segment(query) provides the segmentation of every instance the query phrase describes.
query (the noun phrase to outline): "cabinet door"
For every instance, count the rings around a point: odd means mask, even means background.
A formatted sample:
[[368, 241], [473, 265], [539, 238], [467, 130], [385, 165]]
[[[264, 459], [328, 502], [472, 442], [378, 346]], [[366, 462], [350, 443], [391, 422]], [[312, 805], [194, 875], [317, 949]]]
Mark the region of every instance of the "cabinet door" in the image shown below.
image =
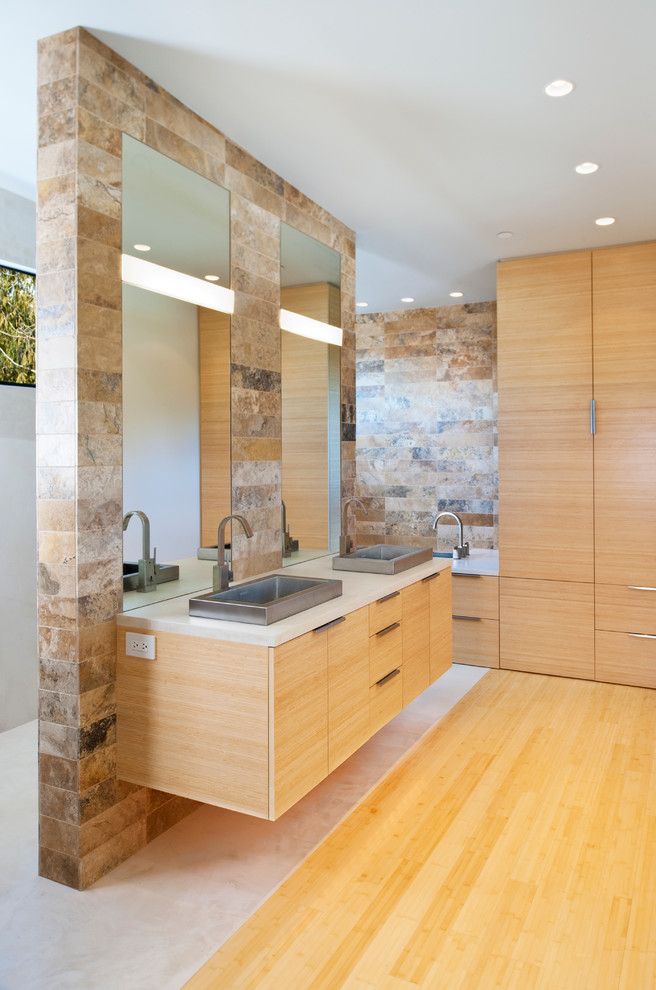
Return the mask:
[[500, 573], [507, 576], [557, 580], [593, 581], [593, 439], [590, 430], [590, 405], [592, 393], [591, 253], [575, 253], [503, 261], [498, 268], [499, 488], [499, 525]]
[[430, 682], [430, 589], [428, 584], [420, 581], [402, 590], [402, 625], [403, 647], [402, 679], [403, 707], [408, 704], [428, 687]]
[[344, 621], [334, 625], [327, 630], [328, 648], [328, 732], [329, 773], [336, 768], [369, 738], [369, 625], [368, 606], [358, 610], [345, 616]]
[[328, 706], [327, 635], [310, 632], [271, 650], [273, 669], [273, 735], [270, 748], [273, 766], [270, 782], [272, 789], [270, 804], [272, 811], [270, 818], [277, 818], [328, 775]]
[[593, 255], [595, 404], [596, 408], [595, 462], [595, 516], [596, 580], [603, 584], [656, 586], [656, 514], [653, 509], [656, 489], [656, 242], [595, 251]]
[[500, 668], [589, 679], [594, 679], [594, 588], [592, 584], [500, 578]]
[[452, 577], [450, 569], [441, 571], [425, 579], [430, 591], [430, 682], [432, 683], [452, 666]]
[[462, 664], [495, 668], [499, 668], [499, 620], [476, 617], [453, 616], [453, 662]]

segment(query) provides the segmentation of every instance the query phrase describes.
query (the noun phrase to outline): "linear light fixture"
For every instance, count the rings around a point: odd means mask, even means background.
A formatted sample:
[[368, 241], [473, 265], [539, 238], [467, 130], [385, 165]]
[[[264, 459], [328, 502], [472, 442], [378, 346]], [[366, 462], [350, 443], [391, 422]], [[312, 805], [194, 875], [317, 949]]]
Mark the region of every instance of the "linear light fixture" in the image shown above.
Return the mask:
[[281, 329], [312, 339], [339, 346], [342, 346], [342, 329], [308, 317], [281, 308], [280, 313], [280, 323]]
[[134, 286], [210, 309], [230, 314], [234, 312], [234, 291], [211, 283], [201, 279], [130, 255], [122, 254], [122, 281]]

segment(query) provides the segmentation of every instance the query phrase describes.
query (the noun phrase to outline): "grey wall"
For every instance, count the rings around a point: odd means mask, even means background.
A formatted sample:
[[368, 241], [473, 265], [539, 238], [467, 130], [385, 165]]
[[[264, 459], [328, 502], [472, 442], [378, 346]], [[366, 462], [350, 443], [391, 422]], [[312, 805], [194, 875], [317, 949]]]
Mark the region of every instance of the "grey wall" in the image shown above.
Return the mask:
[[0, 187], [0, 263], [15, 267], [32, 269], [36, 268], [35, 225], [35, 202]]
[[[36, 602], [36, 496], [35, 390], [28, 387], [0, 385], [0, 732], [37, 717], [38, 676]], [[35, 203], [0, 187], [0, 262], [21, 268], [35, 269]]]
[[36, 718], [38, 678], [36, 600], [36, 493], [35, 470], [35, 389], [28, 387], [0, 385], [0, 732]]

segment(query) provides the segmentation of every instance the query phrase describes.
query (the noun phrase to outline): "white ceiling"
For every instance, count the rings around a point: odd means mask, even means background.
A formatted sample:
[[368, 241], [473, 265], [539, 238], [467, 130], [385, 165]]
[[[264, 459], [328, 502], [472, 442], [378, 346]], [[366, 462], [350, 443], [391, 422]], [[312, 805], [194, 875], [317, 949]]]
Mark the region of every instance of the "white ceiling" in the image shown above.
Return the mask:
[[[191, 0], [111, 0], [15, 0], [3, 14], [0, 47], [0, 86], [3, 96], [0, 185], [33, 198], [36, 154], [36, 39], [82, 24], [234, 140], [353, 228], [357, 235], [357, 299], [369, 302], [368, 311], [406, 308], [399, 298], [413, 295], [413, 306], [447, 305], [451, 289], [463, 290], [465, 303], [495, 298], [495, 261], [503, 257], [656, 238], [656, 73], [655, 68], [656, 0], [389, 0], [335, 0], [315, 5], [307, 0]], [[549, 81], [565, 77], [577, 84], [571, 96], [553, 100], [542, 92]], [[578, 176], [573, 166], [589, 159], [602, 165], [594, 176]], [[595, 218], [609, 215], [617, 218], [613, 227], [596, 227]], [[499, 241], [497, 234], [508, 229], [515, 236]]]

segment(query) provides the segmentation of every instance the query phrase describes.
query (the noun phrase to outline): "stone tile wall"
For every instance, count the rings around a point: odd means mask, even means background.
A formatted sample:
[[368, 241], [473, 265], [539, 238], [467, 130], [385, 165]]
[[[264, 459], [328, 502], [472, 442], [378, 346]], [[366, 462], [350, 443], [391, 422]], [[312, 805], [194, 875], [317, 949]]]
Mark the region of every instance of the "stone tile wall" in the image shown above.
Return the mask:
[[246, 511], [257, 536], [237, 548], [237, 578], [280, 565], [280, 449], [279, 220], [284, 220], [342, 253], [342, 318], [345, 331], [342, 364], [344, 494], [352, 494], [355, 462], [354, 241], [352, 232], [221, 134], [81, 27], [43, 40], [39, 46], [39, 131], [37, 233], [38, 303], [37, 399], [40, 701], [40, 874], [77, 888], [86, 887], [195, 807], [193, 802], [130, 785], [116, 778], [115, 613], [122, 607], [122, 567], [121, 143], [123, 131], [229, 189], [231, 194], [232, 282], [237, 301], [231, 331], [233, 459], [233, 511]]
[[[497, 548], [498, 512], [496, 349], [496, 303], [488, 302], [428, 309], [361, 315], [356, 318], [356, 344], [357, 424], [355, 493], [368, 509], [369, 515], [357, 514], [358, 542], [365, 544], [380, 542], [415, 545], [435, 542], [432, 520], [437, 512], [449, 510], [460, 514], [465, 527], [465, 537], [472, 547]], [[439, 549], [450, 549], [457, 543], [457, 526], [439, 525]]]

